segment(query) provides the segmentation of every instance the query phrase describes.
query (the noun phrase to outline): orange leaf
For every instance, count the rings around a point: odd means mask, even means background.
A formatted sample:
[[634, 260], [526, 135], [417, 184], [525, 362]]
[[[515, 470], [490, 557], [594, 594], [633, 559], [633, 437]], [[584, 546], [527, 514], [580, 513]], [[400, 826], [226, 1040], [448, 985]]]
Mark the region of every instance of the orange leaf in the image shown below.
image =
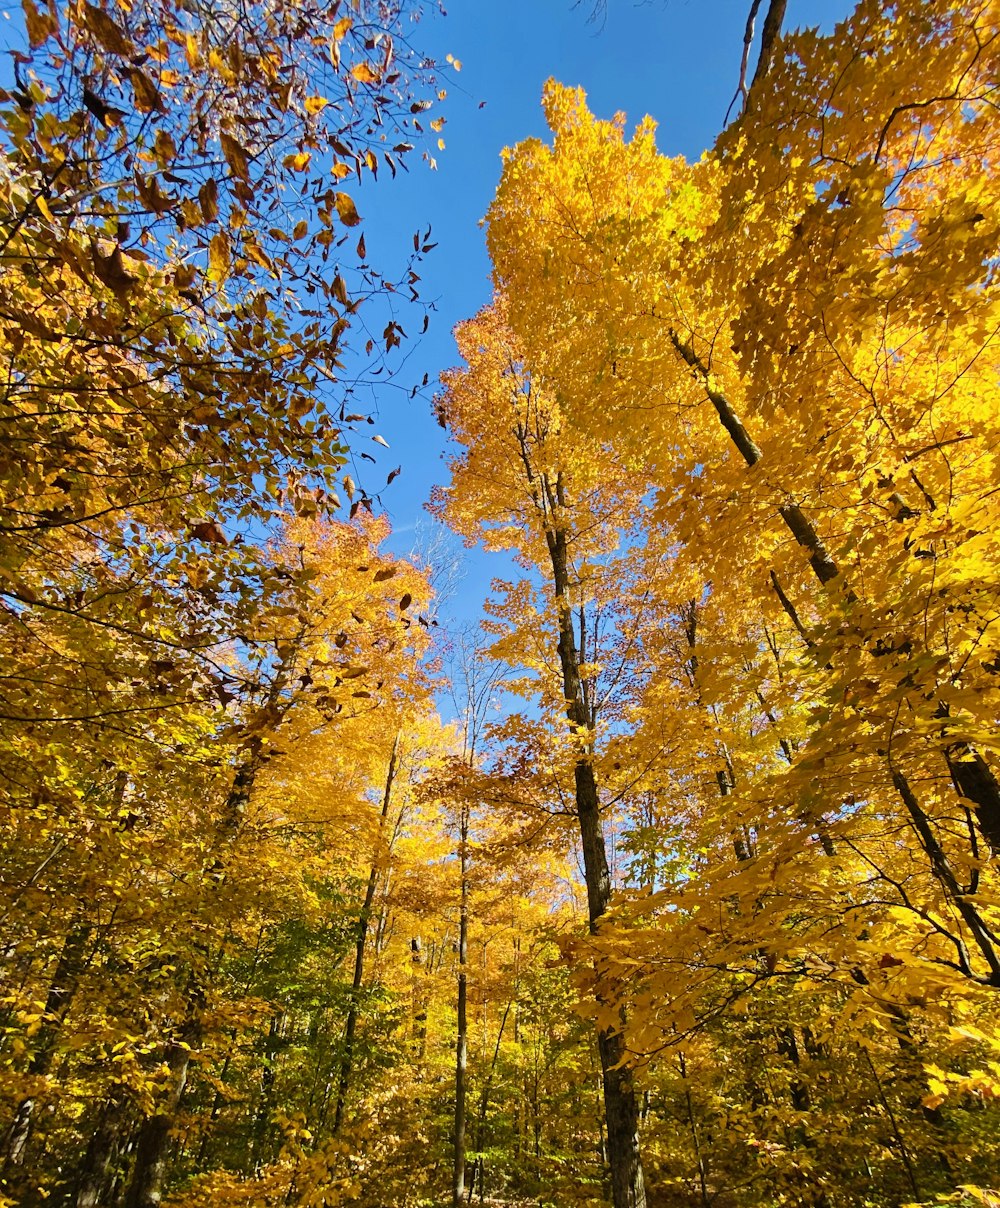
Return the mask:
[[381, 76], [366, 62], [361, 62], [353, 66], [350, 73], [354, 79], [361, 83], [370, 84], [378, 84]]

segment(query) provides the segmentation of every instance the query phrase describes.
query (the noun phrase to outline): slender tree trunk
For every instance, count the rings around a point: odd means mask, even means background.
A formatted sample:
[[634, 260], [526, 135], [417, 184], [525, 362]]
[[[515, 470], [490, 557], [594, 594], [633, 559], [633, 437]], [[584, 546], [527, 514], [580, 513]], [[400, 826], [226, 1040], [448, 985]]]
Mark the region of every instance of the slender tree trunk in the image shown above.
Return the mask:
[[694, 1113], [693, 1102], [684, 1056], [682, 1051], [679, 1055], [679, 1068], [684, 1087], [685, 1100], [689, 1127], [691, 1133], [698, 1173], [701, 1198], [704, 1208], [709, 1208], [711, 1201], [708, 1190], [706, 1165], [702, 1154], [700, 1137]]
[[253, 1122], [250, 1159], [250, 1169], [257, 1172], [264, 1160], [264, 1153], [268, 1138], [268, 1127], [271, 1117], [276, 1079], [276, 1062], [285, 1020], [274, 1015], [271, 1020], [261, 1076], [261, 1091]]
[[366, 944], [372, 909], [382, 863], [382, 844], [392, 796], [392, 790], [398, 764], [399, 735], [397, 734], [390, 752], [379, 822], [377, 840], [358, 924], [355, 951], [355, 960], [349, 1007], [344, 1036], [344, 1048], [339, 1079], [333, 1131], [337, 1136], [341, 1128], [351, 1079], [356, 1031], [360, 1004], [360, 994], [363, 984]]
[[469, 1194], [470, 1203], [475, 1185], [476, 1171], [479, 1172], [480, 1197], [483, 1197], [484, 1175], [482, 1152], [484, 1143], [489, 1100], [505, 1027], [514, 1003], [512, 998], [508, 1003], [501, 1020], [490, 1066], [482, 1088], [476, 1121], [475, 1138], [475, 1148], [479, 1156], [475, 1160], [473, 1179]]
[[463, 802], [460, 823], [460, 911], [458, 953], [457, 1018], [454, 1132], [454, 1157], [452, 1195], [454, 1208], [462, 1208], [465, 1192], [466, 1136], [466, 1091], [468, 1031], [467, 1011], [468, 907], [468, 859], [467, 846], [469, 823], [468, 808]]
[[[28, 1064], [27, 1073], [32, 1076], [40, 1077], [48, 1074], [54, 1054], [59, 1031], [71, 1001], [83, 962], [84, 949], [91, 933], [91, 925], [78, 921], [73, 923], [66, 937], [50, 985], [45, 1006], [46, 1020], [39, 1033], [34, 1054]], [[31, 1095], [20, 1102], [7, 1135], [5, 1149], [5, 1167], [8, 1172], [22, 1165], [34, 1118], [36, 1098]]]
[[[598, 1029], [598, 1045], [601, 1060], [607, 1133], [607, 1148], [614, 1208], [646, 1208], [646, 1195], [638, 1139], [639, 1112], [631, 1071], [625, 1064], [624, 1016], [619, 1027]], [[590, 749], [583, 749], [574, 768], [577, 810], [584, 861], [590, 928], [595, 934], [611, 897], [611, 884], [600, 814], [600, 805]], [[558, 615], [558, 648], [567, 705], [567, 719], [580, 735], [592, 733], [593, 721], [587, 710], [579, 672], [579, 652], [575, 636], [569, 594], [569, 566], [565, 532], [554, 526], [545, 533], [551, 560], [556, 607]], [[553, 512], [563, 506], [559, 481], [552, 489]]]

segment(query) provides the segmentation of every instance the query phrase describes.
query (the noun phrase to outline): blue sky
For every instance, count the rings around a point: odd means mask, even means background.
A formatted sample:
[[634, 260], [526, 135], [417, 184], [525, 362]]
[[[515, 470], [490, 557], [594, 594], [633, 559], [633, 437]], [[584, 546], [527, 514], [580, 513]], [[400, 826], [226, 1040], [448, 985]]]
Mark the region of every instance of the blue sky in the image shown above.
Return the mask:
[[[358, 463], [359, 479], [371, 492], [380, 489], [389, 470], [402, 463], [403, 472], [380, 497], [397, 533], [391, 544], [402, 554], [412, 546], [414, 525], [430, 523], [423, 508], [433, 483], [445, 481], [445, 435], [431, 415], [430, 399], [438, 374], [457, 360], [450, 329], [490, 300], [489, 267], [481, 221], [498, 183], [501, 149], [529, 137], [547, 135], [539, 104], [543, 82], [550, 77], [585, 88], [591, 108], [603, 118], [624, 110], [630, 128], [648, 112], [659, 122], [658, 144], [663, 153], [697, 158], [714, 140], [736, 88], [748, 0], [608, 0], [604, 21], [590, 21], [590, 0], [573, 7], [573, 0], [453, 0], [445, 16], [426, 16], [414, 32], [414, 44], [443, 63], [448, 53], [461, 61], [462, 71], [445, 80], [449, 95], [443, 107], [445, 151], [436, 152], [437, 171], [431, 171], [413, 155], [410, 173], [363, 187], [358, 197], [370, 259], [388, 272], [411, 250], [413, 230], [430, 226], [436, 246], [421, 268], [421, 297], [436, 307], [427, 335], [403, 344], [407, 360], [398, 380], [401, 387], [416, 384], [426, 371], [431, 385], [411, 402], [403, 388], [380, 387], [373, 400], [378, 412], [377, 429], [391, 445], [391, 451], [377, 450], [380, 464]], [[476, 554], [466, 557], [462, 587], [447, 611], [465, 619], [478, 616], [492, 576], [504, 573], [503, 559]], [[789, 0], [786, 27], [819, 26], [827, 31], [854, 6], [846, 0]]]

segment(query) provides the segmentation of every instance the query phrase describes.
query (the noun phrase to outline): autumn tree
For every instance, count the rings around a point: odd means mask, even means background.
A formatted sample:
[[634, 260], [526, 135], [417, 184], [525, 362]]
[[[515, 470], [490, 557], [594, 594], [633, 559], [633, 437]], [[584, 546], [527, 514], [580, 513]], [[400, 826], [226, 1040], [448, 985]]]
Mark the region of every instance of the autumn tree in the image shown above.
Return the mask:
[[[573, 758], [574, 808], [579, 822], [591, 928], [596, 931], [610, 901], [611, 886], [593, 758], [599, 707], [595, 686], [596, 632], [591, 630], [586, 609], [593, 570], [587, 567], [617, 545], [616, 525], [627, 523], [628, 509], [637, 501], [626, 480], [609, 490], [590, 450], [564, 438], [559, 409], [547, 394], [545, 385], [525, 371], [522, 354], [506, 328], [503, 299], [457, 331], [459, 348], [469, 367], [445, 375], [437, 410], [464, 450], [452, 465], [452, 484], [437, 495], [436, 507], [466, 538], [481, 537], [493, 548], [516, 547], [521, 558], [544, 578], [550, 598], [546, 602], [547, 631], [533, 655], [558, 673], [542, 676], [540, 686], [546, 705], [562, 717]], [[645, 1196], [638, 1146], [638, 1109], [631, 1077], [622, 1063], [624, 1053], [622, 1027], [612, 1016], [599, 1027], [612, 1188], [616, 1206], [643, 1205]], [[494, 652], [508, 654], [500, 643]]]
[[[318, 650], [344, 597], [314, 590], [318, 568], [302, 543], [281, 540], [290, 519], [329, 516], [340, 506], [336, 482], [353, 425], [343, 365], [357, 308], [380, 294], [347, 178], [394, 173], [433, 94], [431, 69], [409, 45], [403, 26], [418, 10], [394, 4], [211, 10], [169, 4], [37, 6], [29, 0], [0, 123], [3, 284], [0, 318], [9, 352], [2, 410], [6, 438], [0, 480], [5, 515], [0, 556], [5, 845], [5, 904], [11, 940], [5, 955], [10, 1074], [4, 1172], [23, 1197], [42, 1192], [27, 1173], [38, 1153], [41, 1183], [61, 1166], [64, 1197], [91, 1204], [113, 1189], [132, 1205], [158, 1202], [171, 1141], [195, 1062], [220, 1024], [216, 994], [244, 931], [241, 893], [253, 894], [292, 850], [249, 822], [261, 776], [301, 708], [320, 730], [362, 694]], [[308, 915], [309, 861], [284, 897], [260, 893], [263, 916]], [[358, 554], [344, 537], [340, 550], [354, 560], [346, 619], [366, 611]], [[401, 590], [385, 612], [396, 630], [412, 623]], [[40, 1136], [39, 1101], [59, 1098]], [[378, 354], [390, 352], [401, 336], [390, 322]], [[55, 1158], [78, 1147], [77, 1163]]]
[[[698, 968], [705, 996], [692, 1016], [670, 1009], [637, 1047], [668, 1048], [696, 1021], [781, 977], [787, 985], [829, 984], [831, 1018], [887, 1019], [898, 1050], [888, 1064], [909, 1069], [929, 985], [952, 1027], [972, 1015], [982, 1039], [997, 981], [994, 832], [997, 809], [995, 595], [989, 564], [993, 456], [987, 416], [995, 375], [995, 232], [984, 200], [995, 193], [996, 124], [988, 97], [996, 40], [995, 13], [976, 5], [863, 3], [830, 38], [810, 32], [783, 38], [739, 117], [698, 165], [661, 156], [649, 118], [627, 139], [623, 119], [597, 121], [579, 91], [548, 85], [544, 98], [553, 144], [532, 140], [509, 152], [489, 223], [489, 244], [520, 371], [557, 401], [565, 439], [604, 452], [649, 487], [654, 538], [666, 552], [674, 582], [660, 635], [645, 641], [654, 663], [646, 699], [700, 712], [704, 735], [681, 723], [669, 782], [697, 804], [685, 820], [694, 865], [664, 890], [658, 924], [644, 933], [602, 931], [593, 946], [606, 952], [603, 992], [626, 996], [633, 1028], [687, 987], [678, 978]], [[938, 1090], [892, 1107], [878, 1073], [883, 1112], [934, 1133]], [[892, 1143], [911, 1196], [923, 1179], [901, 1130]], [[802, 1038], [775, 1031], [781, 1061], [804, 1060]], [[800, 1063], [788, 1089], [804, 1103]], [[645, 982], [635, 959], [660, 972]]]

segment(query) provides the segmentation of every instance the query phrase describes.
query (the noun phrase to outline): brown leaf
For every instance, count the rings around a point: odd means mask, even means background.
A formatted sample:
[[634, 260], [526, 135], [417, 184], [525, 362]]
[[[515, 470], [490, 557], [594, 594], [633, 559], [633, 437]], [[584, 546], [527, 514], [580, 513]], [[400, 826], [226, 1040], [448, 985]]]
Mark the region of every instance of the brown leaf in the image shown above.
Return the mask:
[[84, 1], [82, 8], [83, 25], [96, 39], [106, 51], [121, 56], [129, 56], [133, 50], [132, 45], [111, 17], [102, 9]]
[[162, 96], [153, 81], [142, 71], [138, 69], [132, 69], [129, 77], [133, 90], [136, 108], [140, 112], [161, 112], [165, 110], [165, 106]]
[[176, 200], [161, 191], [156, 176], [147, 177], [140, 173], [136, 173], [135, 178], [136, 187], [141, 201], [147, 210], [157, 214], [166, 213], [174, 207]]
[[125, 300], [138, 279], [128, 273], [124, 268], [120, 245], [116, 244], [113, 251], [105, 257], [96, 243], [92, 243], [91, 248], [94, 271], [97, 276], [115, 295], [120, 300]]
[[234, 138], [224, 131], [220, 133], [220, 141], [223, 153], [234, 175], [245, 181], [249, 182], [249, 152]]
[[401, 598], [399, 602], [399, 607], [400, 611], [404, 611], [409, 608], [409, 607], [412, 602], [412, 594], [407, 592]]
[[199, 203], [203, 216], [207, 222], [212, 222], [217, 218], [219, 213], [217, 201], [218, 193], [217, 181], [211, 179], [200, 187], [198, 195]]
[[195, 523], [191, 528], [191, 533], [194, 538], [212, 544], [228, 544], [226, 537], [219, 526], [213, 521]]
[[25, 25], [31, 47], [38, 47], [49, 37], [56, 32], [57, 26], [56, 22], [48, 11], [39, 10], [32, 0], [21, 0], [25, 18]]
[[123, 111], [107, 104], [89, 88], [85, 86], [83, 90], [83, 101], [86, 108], [107, 128], [117, 125], [122, 121], [125, 115]]
[[374, 582], [378, 583], [394, 577], [397, 572], [397, 568], [393, 567], [387, 567], [377, 570], [374, 577]]

